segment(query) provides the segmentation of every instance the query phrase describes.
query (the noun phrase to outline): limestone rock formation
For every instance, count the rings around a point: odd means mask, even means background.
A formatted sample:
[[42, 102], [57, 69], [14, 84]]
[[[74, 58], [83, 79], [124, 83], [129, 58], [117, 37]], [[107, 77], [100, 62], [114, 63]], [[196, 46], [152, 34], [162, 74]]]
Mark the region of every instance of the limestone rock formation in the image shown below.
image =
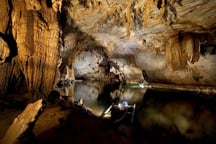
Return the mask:
[[1, 55], [3, 54], [2, 60], [8, 57], [8, 49], [9, 49], [10, 53], [9, 58], [6, 62], [0, 65], [1, 73], [0, 80], [6, 83], [0, 86], [0, 93], [3, 94], [7, 92], [20, 91], [20, 88], [27, 92], [34, 94], [40, 94], [44, 95], [48, 93], [52, 87], [54, 80], [55, 75], [57, 68], [57, 62], [59, 58], [59, 49], [61, 32], [60, 25], [58, 21], [59, 14], [53, 10], [48, 1], [44, 0], [41, 1], [37, 0], [31, 0], [29, 1], [25, 0], [11, 1], [3, 0], [3, 4], [1, 6], [1, 18], [3, 17], [5, 19], [1, 19], [1, 38], [5, 38], [8, 45], [8, 48], [3, 46], [1, 40]]
[[[143, 80], [142, 72], [145, 79], [151, 82], [161, 82], [181, 84], [206, 85], [216, 86], [216, 80], [215, 62], [216, 28], [215, 18], [216, 8], [216, 0], [210, 0], [138, 0], [140, 1], [132, 0], [67, 0], [3, 0], [1, 5], [0, 14], [0, 18], [1, 22], [0, 27], [0, 48], [1, 62], [0, 67], [1, 71], [0, 80], [5, 83], [0, 85], [0, 95], [9, 92], [19, 92], [22, 86], [22, 91], [29, 92], [33, 94], [46, 95], [50, 92], [55, 82], [60, 76], [56, 76], [59, 70], [57, 66], [60, 57], [65, 65], [73, 67], [75, 71], [75, 78], [81, 77], [90, 78], [115, 78], [126, 81], [138, 81]], [[112, 61], [123, 59], [128, 63], [122, 66], [120, 62]], [[80, 61], [83, 53], [87, 54], [87, 57]], [[100, 56], [99, 60], [95, 60], [96, 56]], [[94, 64], [93, 68], [87, 64]], [[91, 58], [89, 53], [94, 53]], [[114, 71], [112, 64], [116, 66]], [[81, 66], [86, 66], [84, 70]]]
[[9, 57], [10, 52], [10, 48], [9, 50], [7, 43], [1, 38], [0, 39], [0, 45], [1, 43], [0, 50], [0, 63], [4, 63], [7, 57]]
[[[114, 58], [130, 59], [132, 63], [142, 68], [134, 73], [136, 73], [142, 70], [146, 77], [151, 82], [162, 82], [179, 84], [200, 85], [216, 85], [215, 77], [216, 75], [215, 66], [212, 62], [215, 58], [215, 46], [216, 42], [215, 35], [215, 24], [216, 0], [211, 0], [207, 1], [199, 0], [195, 2], [191, 0], [153, 0], [149, 1], [145, 0], [140, 1], [130, 0], [125, 1], [103, 0], [96, 1], [90, 0], [83, 1], [76, 0], [68, 2], [65, 7], [66, 17], [67, 20], [62, 33], [67, 33], [63, 38], [66, 40], [76, 41], [71, 46], [71, 51], [75, 52], [90, 51], [94, 50], [103, 55], [109, 61]], [[68, 59], [80, 59], [75, 55], [70, 55]], [[118, 71], [125, 77], [128, 73], [125, 71]], [[70, 40], [69, 35], [73, 35]], [[74, 63], [67, 60], [68, 63]], [[107, 69], [112, 71], [111, 67]], [[68, 50], [70, 46], [67, 45]]]

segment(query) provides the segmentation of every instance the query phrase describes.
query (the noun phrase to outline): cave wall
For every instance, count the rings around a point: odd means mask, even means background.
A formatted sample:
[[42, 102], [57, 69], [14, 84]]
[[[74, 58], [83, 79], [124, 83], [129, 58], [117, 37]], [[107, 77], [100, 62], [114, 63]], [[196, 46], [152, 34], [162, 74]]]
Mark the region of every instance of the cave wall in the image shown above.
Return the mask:
[[[207, 85], [216, 85], [216, 81], [214, 77], [216, 76], [215, 65], [212, 60], [215, 59], [215, 47], [216, 41], [215, 32], [216, 22], [215, 24], [216, 1], [212, 0], [205, 1], [201, 0], [196, 1], [190, 0], [150, 0], [152, 1], [145, 0], [139, 1], [131, 0], [125, 1], [121, 0], [117, 1], [113, 0], [88, 0], [84, 1], [78, 0], [71, 1], [67, 0], [68, 4], [65, 9], [67, 19], [66, 26], [63, 33], [68, 33], [62, 38], [66, 41], [73, 41], [72, 45], [68, 43], [64, 48], [62, 55], [66, 56], [66, 51], [71, 51], [71, 55], [66, 58], [68, 63], [74, 65], [77, 59], [83, 59], [77, 54], [72, 54], [77, 52], [82, 54], [82, 51], [94, 51], [102, 54], [107, 61], [109, 72], [129, 81], [137, 81], [144, 79], [140, 75], [140, 71], [144, 73], [149, 82], [160, 82], [180, 84]], [[207, 49], [213, 49], [201, 55], [203, 43]], [[85, 75], [86, 77], [98, 74], [97, 71], [91, 70], [91, 72]], [[113, 70], [110, 66], [111, 62], [115, 64], [117, 69]], [[88, 37], [80, 38], [80, 32]], [[137, 70], [133, 71], [131, 66], [135, 66]], [[136, 73], [140, 76], [137, 78], [133, 77]], [[101, 65], [101, 63], [91, 63], [94, 65]], [[122, 58], [127, 64], [122, 63]], [[128, 67], [131, 69], [124, 71]], [[77, 75], [75, 68], [75, 77]], [[132, 71], [133, 75], [129, 73]], [[103, 77], [103, 75], [98, 76]]]
[[[0, 84], [0, 95], [8, 92], [19, 91], [45, 95], [52, 89], [53, 85], [59, 77], [59, 61], [61, 56], [63, 64], [73, 69], [75, 78], [81, 77], [90, 78], [108, 78], [112, 77], [129, 82], [148, 80], [151, 82], [161, 82], [181, 84], [210, 85], [216, 86], [215, 56], [216, 34], [215, 12], [216, 13], [216, 0], [150, 0], [143, 0], [139, 1], [133, 0], [57, 0], [2, 0], [0, 12], [0, 66], [1, 72], [0, 79], [3, 83]], [[84, 71], [81, 65], [85, 66]]]
[[[1, 74], [0, 79], [3, 83], [0, 87], [0, 93], [2, 94], [8, 92], [8, 93], [12, 92], [11, 90], [17, 91], [28, 92], [35, 94], [40, 94], [44, 95], [48, 93], [52, 87], [54, 82], [55, 75], [57, 68], [57, 62], [59, 58], [59, 52], [61, 31], [59, 21], [59, 12], [55, 10], [52, 6], [52, 1], [40, 0], [4, 0], [2, 1], [0, 17], [2, 18], [0, 27], [1, 29], [1, 38], [5, 41], [0, 41], [2, 46], [3, 43], [7, 43], [11, 54], [4, 56], [6, 57], [5, 61], [0, 64]], [[6, 51], [6, 47], [0, 47], [1, 51]], [[2, 58], [2, 52], [1, 55]]]

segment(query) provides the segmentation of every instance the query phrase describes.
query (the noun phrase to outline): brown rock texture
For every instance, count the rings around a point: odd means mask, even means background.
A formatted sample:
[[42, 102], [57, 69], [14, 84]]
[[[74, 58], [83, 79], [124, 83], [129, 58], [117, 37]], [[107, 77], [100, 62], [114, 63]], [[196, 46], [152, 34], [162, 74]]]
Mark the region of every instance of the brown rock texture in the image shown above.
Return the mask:
[[[98, 50], [99, 45], [108, 61], [113, 58], [121, 58], [129, 60], [131, 61], [128, 63], [134, 63], [148, 74], [149, 79], [153, 82], [162, 82], [179, 84], [200, 85], [216, 85], [216, 80], [209, 77], [216, 77], [215, 66], [212, 62], [215, 58], [214, 52], [207, 53], [207, 57], [205, 54], [201, 54], [202, 50], [201, 46], [204, 42], [208, 48], [212, 44], [214, 48], [216, 43], [215, 36], [215, 22], [216, 2], [213, 0], [206, 1], [202, 0], [195, 1], [191, 0], [141, 0], [142, 1], [129, 0], [125, 1], [121, 0], [117, 1], [111, 0], [99, 0], [95, 1], [91, 0], [82, 1], [78, 0], [71, 1], [67, 0], [68, 4], [65, 8], [67, 20], [64, 31], [68, 34], [62, 39], [75, 41], [75, 45], [68, 45], [64, 48], [68, 49], [71, 48], [74, 53], [75, 50], [82, 51]], [[79, 34], [77, 36], [77, 30], [82, 33], [91, 37], [91, 41], [85, 37], [83, 38], [86, 40], [80, 39]], [[141, 56], [140, 53], [150, 52], [156, 55], [150, 58]], [[71, 55], [68, 61], [73, 64], [74, 59], [81, 59], [76, 55]], [[126, 71], [120, 71], [124, 77], [128, 75]], [[71, 37], [67, 37], [74, 32], [70, 32], [74, 30], [76, 34], [71, 35]], [[158, 63], [156, 57], [160, 57], [161, 60]], [[202, 58], [206, 57], [206, 61]], [[117, 63], [118, 67], [122, 67]], [[155, 69], [151, 67], [155, 65]]]
[[[31, 1], [23, 0], [14, 1], [12, 0], [4, 0], [4, 2], [1, 6], [1, 18], [4, 17], [6, 18], [1, 20], [1, 34], [2, 38], [6, 37], [7, 42], [9, 46], [10, 52], [10, 58], [7, 62], [0, 65], [1, 73], [0, 80], [7, 84], [0, 86], [0, 93], [5, 93], [9, 89], [17, 85], [17, 81], [21, 76], [24, 80], [18, 84], [18, 86], [25, 83], [26, 87], [22, 86], [22, 89], [27, 89], [24, 91], [30, 92], [33, 94], [47, 94], [53, 86], [54, 80], [57, 65], [59, 50], [61, 30], [58, 21], [59, 13], [54, 11], [46, 0], [38, 1], [40, 0], [29, 0]], [[0, 48], [6, 51], [4, 46]], [[10, 44], [13, 40], [14, 45]], [[19, 87], [15, 88], [17, 92]]]
[[38, 116], [41, 111], [43, 107], [43, 100], [41, 99], [33, 103], [27, 105], [27, 106], [23, 112], [16, 117], [11, 125], [8, 129], [5, 135], [1, 140], [0, 143], [3, 144], [11, 144], [16, 143], [18, 142], [18, 138], [29, 128], [31, 123], [35, 122], [38, 117]]
[[[111, 75], [121, 80], [132, 81], [136, 78], [136, 81], [143, 81], [142, 70], [152, 82], [161, 82], [183, 84], [208, 85], [216, 85], [215, 72], [216, 66], [213, 61], [215, 60], [216, 30], [216, 23], [215, 19], [216, 7], [216, 0], [156, 0], [117, 0], [25, 0], [3, 0], [1, 4], [0, 15], [0, 48], [1, 62], [0, 67], [1, 71], [0, 80], [5, 83], [0, 85], [0, 94], [13, 91], [17, 92], [22, 91], [45, 95], [52, 89], [54, 82], [62, 76], [56, 76], [58, 62], [61, 56], [64, 64], [75, 71], [75, 78], [80, 77], [88, 78], [93, 77], [105, 78]], [[81, 65], [77, 66], [77, 61], [86, 60], [81, 58], [83, 53], [95, 53], [88, 59], [89, 65], [83, 71], [89, 72], [82, 75], [78, 72]], [[207, 50], [207, 54], [201, 54], [203, 46], [213, 51]], [[100, 55], [100, 61], [92, 61], [96, 55]], [[133, 79], [133, 73], [136, 75]], [[149, 55], [145, 53], [153, 53]], [[84, 62], [82, 65], [88, 64]]]

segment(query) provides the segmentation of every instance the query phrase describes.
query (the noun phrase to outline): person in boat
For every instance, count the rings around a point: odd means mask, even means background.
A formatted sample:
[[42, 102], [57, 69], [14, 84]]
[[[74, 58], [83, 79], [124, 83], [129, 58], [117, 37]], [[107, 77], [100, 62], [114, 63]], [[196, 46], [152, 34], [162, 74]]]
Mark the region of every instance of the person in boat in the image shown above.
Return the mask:
[[128, 105], [127, 101], [123, 101], [122, 103], [114, 104], [111, 109], [111, 118], [115, 123], [118, 122], [122, 121], [125, 117], [127, 114], [128, 109]]

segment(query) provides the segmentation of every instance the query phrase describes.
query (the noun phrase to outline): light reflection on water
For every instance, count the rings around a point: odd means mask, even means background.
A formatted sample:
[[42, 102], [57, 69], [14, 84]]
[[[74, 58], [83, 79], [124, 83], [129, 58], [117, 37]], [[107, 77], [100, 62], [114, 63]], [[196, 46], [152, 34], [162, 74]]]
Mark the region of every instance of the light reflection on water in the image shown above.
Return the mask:
[[66, 96], [70, 97], [71, 101], [79, 101], [80, 98], [82, 98], [86, 107], [90, 108], [95, 115], [100, 116], [101, 116], [106, 109], [114, 102], [119, 102], [124, 100], [128, 101], [129, 104], [140, 103], [142, 102], [146, 89], [134, 89], [127, 87], [126, 87], [122, 84], [108, 84], [104, 82], [98, 81], [83, 81], [85, 82], [80, 82], [72, 83], [72, 85], [65, 87], [59, 88], [58, 91], [59, 91], [61, 96]]
[[139, 135], [143, 138], [159, 141], [161, 140], [153, 137], [159, 137], [163, 140], [169, 138], [178, 139], [176, 138], [185, 139], [191, 141], [195, 141], [198, 143], [207, 143], [211, 140], [215, 140], [216, 130], [216, 102], [214, 97], [211, 99], [207, 98], [203, 95], [195, 93], [189, 92], [176, 92], [162, 91], [143, 89], [142, 88], [138, 89], [129, 88], [122, 84], [108, 84], [103, 82], [97, 81], [85, 81], [83, 82], [74, 83], [70, 86], [64, 88], [64, 91], [61, 91], [61, 95], [63, 95], [71, 97], [71, 101], [78, 101], [81, 97], [84, 101], [84, 105], [91, 109], [94, 114], [100, 117], [104, 111], [114, 102], [117, 102], [125, 100], [130, 104], [136, 103], [138, 106], [136, 110], [136, 121], [141, 128], [143, 134]]

